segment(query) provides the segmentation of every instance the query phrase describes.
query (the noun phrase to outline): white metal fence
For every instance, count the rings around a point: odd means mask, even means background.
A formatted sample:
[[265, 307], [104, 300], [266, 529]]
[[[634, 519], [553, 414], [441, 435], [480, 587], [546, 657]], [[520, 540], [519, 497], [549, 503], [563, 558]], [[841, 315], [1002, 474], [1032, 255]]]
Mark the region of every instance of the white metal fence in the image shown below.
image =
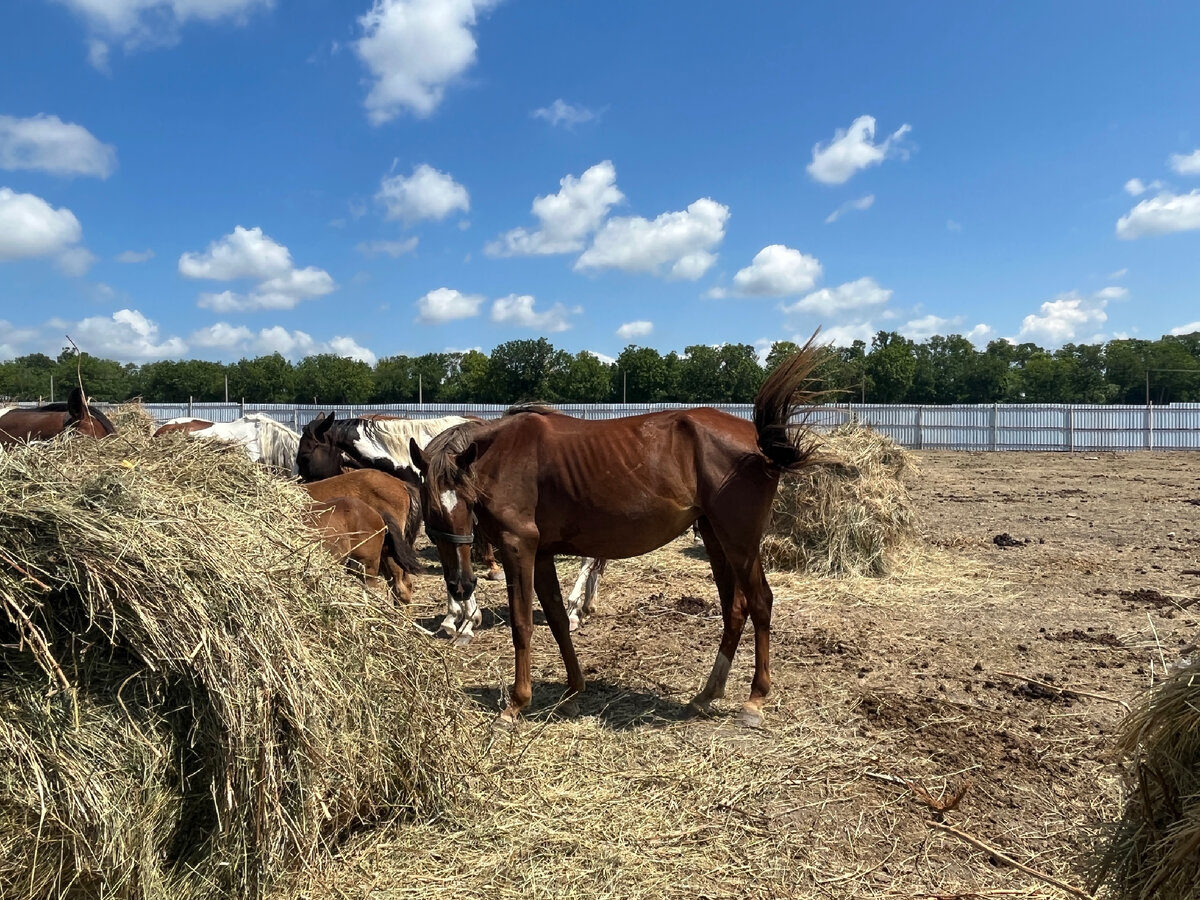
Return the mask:
[[[837, 404], [812, 408], [809, 423], [825, 429], [850, 420], [861, 421], [909, 448], [987, 451], [1129, 451], [1143, 449], [1200, 449], [1200, 404], [1141, 406], [1028, 404], [930, 406]], [[246, 413], [262, 412], [298, 430], [322, 412], [332, 412], [339, 418], [371, 412], [419, 418], [456, 414], [495, 418], [507, 408], [501, 405], [447, 403], [312, 406], [289, 404], [191, 403], [144, 405], [159, 422], [184, 415], [220, 422], [230, 421]], [[606, 419], [671, 408], [686, 408], [688, 404], [565, 404], [558, 406], [563, 412], [589, 419]], [[748, 403], [716, 406], [746, 419], [752, 418], [752, 407]]]

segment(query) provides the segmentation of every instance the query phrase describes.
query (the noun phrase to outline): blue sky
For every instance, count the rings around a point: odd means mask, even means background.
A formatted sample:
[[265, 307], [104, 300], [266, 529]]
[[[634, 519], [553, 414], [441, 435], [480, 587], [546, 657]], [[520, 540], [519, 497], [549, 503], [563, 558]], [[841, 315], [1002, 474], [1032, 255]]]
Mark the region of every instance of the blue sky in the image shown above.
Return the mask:
[[920, 341], [934, 333], [1033, 341], [1044, 346], [1200, 330], [1200, 9], [1193, 3], [855, 4], [473, 0], [18, 0], [0, 6], [0, 359], [35, 351], [58, 353], [68, 334], [89, 353], [129, 361], [333, 352], [365, 359], [474, 348], [545, 335], [557, 348], [614, 357], [629, 343], [682, 352], [687, 345], [803, 339], [818, 325], [837, 344], [893, 329]]

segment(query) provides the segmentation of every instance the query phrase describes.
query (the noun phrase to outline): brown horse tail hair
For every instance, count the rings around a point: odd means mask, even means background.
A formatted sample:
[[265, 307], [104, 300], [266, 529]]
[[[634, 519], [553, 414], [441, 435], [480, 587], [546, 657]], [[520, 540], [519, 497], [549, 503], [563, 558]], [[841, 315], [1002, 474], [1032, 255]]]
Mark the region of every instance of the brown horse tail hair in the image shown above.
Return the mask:
[[802, 348], [784, 361], [769, 375], [756, 395], [754, 403], [754, 419], [760, 449], [774, 467], [786, 471], [804, 468], [817, 460], [817, 440], [806, 428], [793, 426], [791, 421], [798, 408], [811, 405], [827, 392], [809, 386], [813, 380], [813, 373], [827, 353], [825, 346], [816, 344], [817, 332], [814, 332]]
[[411, 541], [406, 537], [405, 529], [390, 513], [380, 512], [381, 516], [384, 520], [387, 530], [385, 537], [385, 545], [391, 556], [404, 572], [411, 574], [417, 574], [421, 571], [422, 567]]

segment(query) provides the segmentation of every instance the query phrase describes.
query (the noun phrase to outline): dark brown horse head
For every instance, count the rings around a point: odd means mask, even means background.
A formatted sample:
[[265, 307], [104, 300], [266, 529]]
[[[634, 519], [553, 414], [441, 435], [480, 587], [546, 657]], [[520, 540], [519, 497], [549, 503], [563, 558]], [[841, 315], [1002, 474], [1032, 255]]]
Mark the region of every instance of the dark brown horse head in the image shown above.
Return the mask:
[[458, 425], [434, 437], [424, 451], [415, 439], [410, 439], [410, 455], [421, 474], [421, 502], [427, 536], [436, 547], [443, 570], [451, 614], [458, 606], [467, 611], [474, 608], [474, 596], [477, 580], [472, 571], [471, 552], [474, 536], [473, 494], [467, 474], [476, 451], [468, 430]]
[[343, 473], [342, 453], [328, 438], [330, 429], [335, 421], [333, 413], [320, 414], [305, 426], [300, 437], [297, 453], [297, 471], [302, 481], [311, 482], [333, 477]]
[[0, 444], [49, 439], [66, 432], [94, 437], [105, 437], [116, 433], [115, 426], [97, 409], [89, 405], [81, 389], [77, 387], [71, 393], [67, 401], [47, 404], [33, 409], [12, 409], [0, 417]]

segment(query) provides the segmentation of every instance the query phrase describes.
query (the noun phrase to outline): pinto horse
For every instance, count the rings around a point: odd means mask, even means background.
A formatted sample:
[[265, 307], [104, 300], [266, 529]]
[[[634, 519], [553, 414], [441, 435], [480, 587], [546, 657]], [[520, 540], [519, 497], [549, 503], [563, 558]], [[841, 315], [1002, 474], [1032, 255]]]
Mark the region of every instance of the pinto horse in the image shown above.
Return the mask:
[[511, 726], [531, 699], [530, 643], [533, 627], [533, 598], [538, 597], [565, 664], [569, 694], [582, 691], [586, 684], [575, 651], [554, 563], [557, 553], [621, 559], [655, 550], [698, 521], [722, 606], [723, 632], [713, 669], [691, 707], [705, 713], [714, 699], [722, 697], [748, 612], [755, 634], [754, 677], [739, 719], [750, 727], [760, 725], [770, 685], [769, 650], [773, 597], [761, 564], [760, 545], [781, 474], [811, 465], [817, 458], [813, 436], [789, 430], [789, 422], [798, 407], [812, 402], [819, 392], [805, 389], [823, 350], [812, 340], [770, 374], [755, 397], [753, 423], [711, 408], [665, 411], [611, 420], [590, 421], [574, 418], [545, 407], [518, 407], [499, 419], [481, 425], [451, 429], [422, 450], [414, 443], [410, 451], [423, 475], [422, 498], [427, 534], [437, 547], [450, 599], [460, 601], [473, 593], [476, 584], [464, 546], [472, 540], [473, 523], [498, 546], [505, 569], [516, 670], [510, 701], [497, 722]]
[[[420, 477], [409, 453], [409, 440], [415, 440], [422, 448], [435, 436], [448, 428], [482, 420], [463, 416], [450, 416], [427, 419], [401, 419], [396, 417], [372, 415], [337, 420], [331, 415], [320, 414], [304, 427], [299, 440], [296, 463], [297, 473], [304, 482], [313, 482], [358, 469], [377, 469], [415, 483]], [[475, 616], [464, 632], [461, 615], [449, 611], [441, 627], [444, 632], [465, 644], [471, 638], [471, 626], [480, 624], [481, 616], [475, 609]], [[479, 547], [480, 557], [487, 566], [486, 577], [496, 581], [504, 576], [490, 545], [485, 543]]]
[[251, 459], [269, 467], [293, 474], [297, 474], [296, 462], [300, 436], [285, 425], [265, 414], [251, 413], [228, 423], [213, 423], [206, 420], [187, 417], [172, 419], [160, 426], [154, 433], [154, 437], [180, 432], [189, 434], [196, 438], [222, 440], [240, 444]]
[[81, 389], [77, 387], [71, 393], [67, 401], [47, 404], [34, 408], [0, 407], [0, 446], [35, 440], [49, 439], [67, 431], [76, 434], [97, 437], [105, 437], [116, 433], [115, 426], [97, 409], [87, 403]]

